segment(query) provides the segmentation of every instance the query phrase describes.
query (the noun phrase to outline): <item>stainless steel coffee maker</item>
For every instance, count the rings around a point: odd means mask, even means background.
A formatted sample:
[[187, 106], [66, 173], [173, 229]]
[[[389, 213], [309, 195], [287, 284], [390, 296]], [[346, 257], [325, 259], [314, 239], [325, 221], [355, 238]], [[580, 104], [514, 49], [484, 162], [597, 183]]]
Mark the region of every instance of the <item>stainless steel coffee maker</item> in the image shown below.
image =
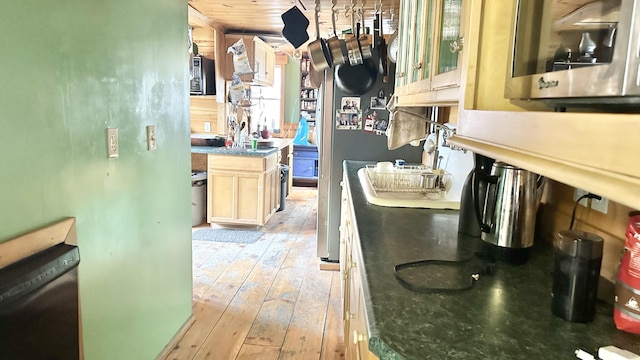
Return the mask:
[[534, 242], [536, 215], [545, 182], [543, 177], [531, 172], [497, 160], [492, 166], [490, 175], [479, 180], [486, 182], [486, 191], [483, 198], [479, 196], [474, 196], [474, 201], [481, 232], [481, 238], [488, 246], [489, 255], [496, 259], [516, 264], [524, 263], [528, 261], [530, 250]]

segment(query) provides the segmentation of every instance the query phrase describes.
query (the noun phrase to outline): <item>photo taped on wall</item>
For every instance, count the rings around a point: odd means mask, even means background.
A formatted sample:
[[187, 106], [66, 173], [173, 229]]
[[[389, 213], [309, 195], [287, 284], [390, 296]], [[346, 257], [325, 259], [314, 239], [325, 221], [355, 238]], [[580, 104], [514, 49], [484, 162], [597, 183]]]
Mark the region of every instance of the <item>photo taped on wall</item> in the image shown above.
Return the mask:
[[362, 123], [361, 112], [349, 112], [337, 110], [336, 113], [336, 129], [341, 130], [358, 130], [362, 129]]
[[343, 97], [341, 100], [341, 105], [340, 109], [344, 112], [355, 113], [360, 111], [360, 98], [358, 97]]

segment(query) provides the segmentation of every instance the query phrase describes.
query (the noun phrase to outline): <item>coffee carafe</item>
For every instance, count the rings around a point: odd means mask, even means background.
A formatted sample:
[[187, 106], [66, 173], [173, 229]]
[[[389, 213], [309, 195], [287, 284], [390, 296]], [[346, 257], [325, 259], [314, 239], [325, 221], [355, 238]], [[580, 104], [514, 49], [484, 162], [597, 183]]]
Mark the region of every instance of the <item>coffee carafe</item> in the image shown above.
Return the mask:
[[593, 320], [596, 308], [598, 284], [602, 259], [604, 239], [596, 234], [575, 230], [563, 230], [556, 234], [552, 289], [552, 313], [557, 316], [569, 321], [585, 323]]
[[477, 237], [481, 236], [479, 213], [478, 209], [480, 204], [473, 199], [485, 199], [487, 184], [487, 179], [490, 175], [494, 159], [475, 153], [474, 154], [474, 167], [466, 177], [462, 190], [459, 215], [458, 232], [470, 236]]
[[481, 239], [488, 244], [487, 248], [495, 259], [517, 264], [525, 263], [528, 259], [530, 250], [534, 241], [535, 222], [538, 205], [540, 201], [544, 184], [544, 178], [526, 170], [498, 161], [492, 165], [491, 176], [487, 177], [487, 190], [484, 198], [474, 199], [474, 203], [484, 204], [483, 208], [477, 207], [480, 223]]

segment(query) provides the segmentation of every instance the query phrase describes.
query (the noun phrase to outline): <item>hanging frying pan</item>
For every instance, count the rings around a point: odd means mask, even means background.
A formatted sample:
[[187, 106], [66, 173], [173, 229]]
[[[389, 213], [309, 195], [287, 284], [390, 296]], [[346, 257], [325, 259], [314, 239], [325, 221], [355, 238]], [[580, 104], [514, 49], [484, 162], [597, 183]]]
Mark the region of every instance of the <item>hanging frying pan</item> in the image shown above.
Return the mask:
[[354, 65], [342, 64], [335, 67], [335, 81], [336, 85], [345, 95], [356, 96], [360, 96], [365, 94], [373, 88], [376, 82], [378, 73], [377, 64], [373, 58], [363, 60], [363, 64]]
[[322, 71], [328, 68], [332, 67], [333, 62], [331, 54], [327, 45], [326, 41], [320, 37], [319, 26], [319, 22], [320, 0], [315, 0], [315, 16], [316, 34], [317, 38], [312, 42], [308, 45], [307, 50], [310, 56], [312, 65], [317, 71]]

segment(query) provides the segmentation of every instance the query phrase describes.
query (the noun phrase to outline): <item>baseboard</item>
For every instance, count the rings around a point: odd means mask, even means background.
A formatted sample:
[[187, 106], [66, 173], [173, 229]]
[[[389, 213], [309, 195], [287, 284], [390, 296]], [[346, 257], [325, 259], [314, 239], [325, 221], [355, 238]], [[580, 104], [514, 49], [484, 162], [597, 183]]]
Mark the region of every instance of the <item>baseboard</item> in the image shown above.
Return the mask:
[[156, 360], [162, 360], [166, 359], [171, 352], [179, 342], [195, 321], [193, 314], [191, 314], [181, 327], [163, 349], [160, 354], [156, 358]]
[[320, 270], [333, 271], [339, 271], [340, 269], [339, 263], [335, 262], [329, 262], [321, 261], [320, 264]]

